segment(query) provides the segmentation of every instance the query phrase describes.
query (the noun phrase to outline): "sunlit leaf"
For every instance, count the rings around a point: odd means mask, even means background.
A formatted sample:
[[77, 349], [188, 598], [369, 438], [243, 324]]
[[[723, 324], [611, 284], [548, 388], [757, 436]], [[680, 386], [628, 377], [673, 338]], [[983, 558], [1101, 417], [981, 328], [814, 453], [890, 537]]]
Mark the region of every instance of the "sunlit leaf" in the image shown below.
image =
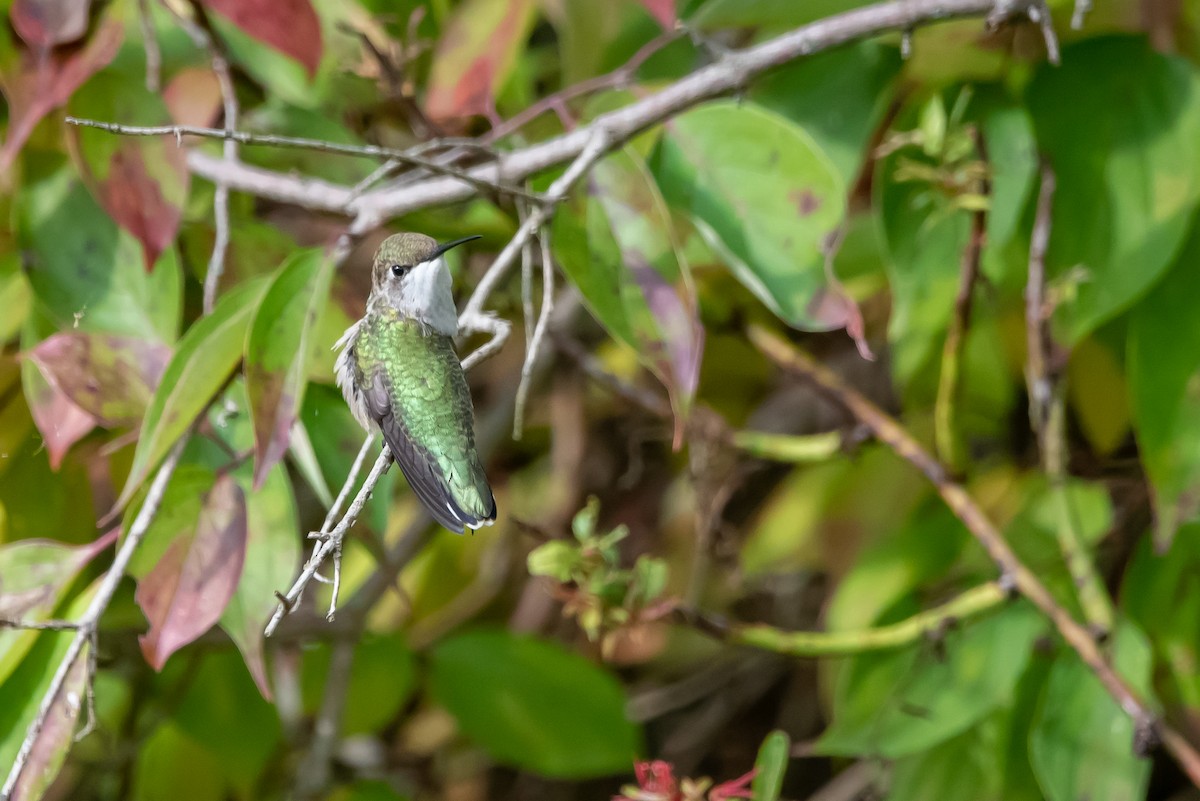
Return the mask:
[[829, 283], [824, 264], [832, 236], [843, 223], [846, 208], [845, 187], [834, 166], [808, 134], [783, 118], [755, 106], [718, 101], [675, 117], [666, 127], [656, 170], [663, 193], [672, 207], [690, 214], [705, 239], [725, 260], [738, 279], [786, 323], [805, 330], [829, 330], [843, 327], [861, 339], [861, 318], [853, 302]]
[[309, 0], [203, 0], [204, 4], [251, 36], [300, 62], [308, 72], [310, 77], [315, 76], [323, 52], [322, 33], [319, 19]]
[[151, 624], [148, 633], [139, 638], [143, 653], [153, 668], [160, 670], [170, 655], [202, 634], [217, 622], [234, 592], [242, 573], [247, 541], [247, 512], [244, 493], [231, 476], [220, 476], [206, 496], [195, 528], [177, 537], [152, 571], [139, 582], [136, 599]]
[[1143, 37], [1089, 39], [1064, 50], [1061, 67], [1042, 68], [1027, 90], [1040, 145], [1058, 176], [1053, 208], [1053, 231], [1046, 260], [1054, 291], [1060, 298], [1054, 318], [1062, 335], [1070, 345], [1131, 304], [1162, 275], [1184, 242], [1200, 197], [1200, 78], [1185, 59], [1156, 52]]
[[[0, 547], [0, 619], [33, 623], [47, 621], [83, 567], [100, 552], [112, 544], [116, 536], [115, 530], [88, 545], [72, 547], [48, 540], [24, 540]], [[0, 685], [10, 675], [37, 638], [38, 631], [0, 627]]]
[[786, 733], [780, 730], [776, 730], [767, 735], [760, 747], [755, 764], [755, 773], [752, 786], [753, 798], [757, 801], [777, 801], [780, 795], [784, 777], [790, 757], [790, 739]]
[[255, 485], [259, 487], [272, 466], [282, 458], [287, 449], [292, 429], [302, 405], [306, 386], [311, 349], [309, 336], [327, 299], [334, 263], [318, 249], [299, 251], [285, 263], [265, 293], [250, 328], [245, 355], [246, 388], [254, 421]]
[[154, 341], [118, 335], [102, 335], [79, 332], [61, 332], [39, 343], [28, 355], [52, 384], [74, 404], [105, 426], [125, 426], [139, 423], [170, 357], [170, 348]]
[[[141, 243], [145, 268], [151, 270], [161, 254], [173, 242], [180, 222], [189, 184], [185, 153], [173, 136], [143, 137], [120, 136], [88, 127], [72, 127], [71, 132], [75, 155], [81, 172], [95, 197], [113, 219]], [[73, 115], [87, 119], [116, 120], [124, 124], [152, 126], [170, 123], [170, 116], [166, 106], [158, 95], [114, 72], [102, 72], [93, 78], [73, 96], [68, 108]]]
[[205, 408], [222, 387], [241, 359], [247, 330], [253, 313], [267, 285], [260, 280], [247, 283], [221, 298], [213, 312], [197, 321], [181, 340], [152, 399], [143, 422], [132, 467], [117, 503], [118, 508], [123, 507], [154, 467]]
[[207, 68], [184, 68], [175, 74], [162, 90], [162, 98], [172, 121], [178, 125], [189, 125], [208, 127], [215, 124], [222, 110], [222, 101], [219, 82], [214, 72]]
[[113, 60], [122, 41], [124, 28], [120, 21], [110, 18], [102, 22], [83, 47], [69, 52], [24, 52], [16, 74], [0, 75], [0, 86], [8, 101], [8, 128], [6, 138], [0, 149], [0, 175], [9, 170], [17, 154], [40, 120], [52, 110], [65, 104], [71, 96], [92, 74]]
[[467, 0], [456, 8], [435, 49], [425, 104], [427, 113], [435, 120], [446, 121], [474, 115], [488, 115], [494, 112], [494, 96], [513, 68], [519, 49], [524, 43], [534, 19], [536, 4], [531, 0]]
[[546, 776], [564, 778], [594, 776], [623, 771], [640, 749], [640, 731], [625, 718], [623, 692], [615, 678], [596, 666], [550, 642], [495, 630], [479, 630], [456, 635], [439, 643], [433, 650], [431, 668], [432, 693], [454, 715], [463, 731], [499, 761]]

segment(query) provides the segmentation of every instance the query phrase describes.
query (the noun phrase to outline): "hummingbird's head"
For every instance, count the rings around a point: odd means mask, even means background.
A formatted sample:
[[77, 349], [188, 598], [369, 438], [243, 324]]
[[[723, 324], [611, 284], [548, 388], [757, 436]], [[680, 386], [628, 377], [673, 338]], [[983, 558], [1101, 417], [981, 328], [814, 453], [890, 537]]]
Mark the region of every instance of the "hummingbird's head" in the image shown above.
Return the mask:
[[433, 238], [418, 233], [403, 233], [390, 236], [379, 247], [375, 255], [372, 271], [372, 294], [374, 299], [385, 303], [407, 317], [417, 319], [442, 334], [453, 336], [457, 334], [457, 313], [453, 300], [450, 275], [443, 256], [447, 250], [480, 237], [474, 235], [439, 245]]

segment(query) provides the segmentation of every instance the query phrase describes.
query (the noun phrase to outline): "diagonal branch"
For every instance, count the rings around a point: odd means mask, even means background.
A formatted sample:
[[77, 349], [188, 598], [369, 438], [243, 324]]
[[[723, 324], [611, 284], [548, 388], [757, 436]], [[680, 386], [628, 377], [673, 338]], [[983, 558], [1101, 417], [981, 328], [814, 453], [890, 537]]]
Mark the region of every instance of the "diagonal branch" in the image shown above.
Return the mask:
[[1000, 532], [963, 485], [947, 477], [944, 467], [932, 457], [902, 425], [845, 383], [829, 369], [776, 335], [756, 326], [748, 330], [751, 341], [772, 361], [785, 370], [809, 380], [872, 431], [876, 438], [923, 473], [933, 485], [946, 504], [982, 546], [1001, 572], [1000, 584], [1009, 584], [1032, 603], [1049, 619], [1068, 646], [1075, 651], [1125, 713], [1133, 719], [1137, 738], [1152, 739], [1157, 737], [1178, 762], [1192, 782], [1200, 786], [1200, 753], [1185, 737], [1162, 720], [1106, 659], [1092, 633], [1061, 606], [1035, 573], [1022, 563]]

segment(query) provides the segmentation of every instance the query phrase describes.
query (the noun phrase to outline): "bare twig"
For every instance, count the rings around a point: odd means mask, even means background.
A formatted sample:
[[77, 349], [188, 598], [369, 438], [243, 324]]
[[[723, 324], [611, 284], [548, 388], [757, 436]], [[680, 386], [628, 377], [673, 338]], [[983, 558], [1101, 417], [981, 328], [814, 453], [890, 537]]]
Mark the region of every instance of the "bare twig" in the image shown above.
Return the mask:
[[774, 334], [755, 326], [748, 332], [755, 345], [782, 368], [808, 379], [872, 430], [877, 439], [918, 469], [929, 479], [946, 504], [982, 546], [1001, 572], [1000, 584], [1012, 586], [1039, 609], [1051, 622], [1067, 645], [1076, 653], [1127, 715], [1133, 719], [1136, 731], [1156, 733], [1194, 784], [1200, 785], [1200, 752], [1180, 733], [1161, 720], [1140, 696], [1110, 664], [1090, 631], [1075, 620], [1031, 570], [1020, 561], [999, 530], [962, 485], [948, 478], [944, 469], [903, 426], [846, 384], [830, 370]]
[[[726, 54], [716, 62], [693, 73], [658, 92], [550, 140], [503, 154], [496, 161], [465, 171], [473, 179], [511, 184], [576, 157], [589, 145], [596, 129], [607, 129], [615, 145], [695, 105], [738, 90], [750, 80], [779, 65], [862, 38], [892, 31], [901, 31], [943, 19], [987, 15], [996, 10], [996, 0], [890, 0], [821, 19], [747, 49]], [[305, 207], [380, 220], [417, 210], [467, 199], [474, 193], [472, 184], [458, 178], [437, 177], [395, 188], [381, 188], [350, 201], [350, 189], [336, 184], [291, 176], [240, 164], [231, 170], [209, 155], [194, 150], [187, 155], [193, 173], [211, 180], [220, 172], [234, 189]], [[1016, 3], [998, 18], [1025, 14], [1023, 3]]]
[[553, 260], [551, 254], [549, 229], [544, 227], [539, 237], [540, 242], [542, 269], [542, 301], [536, 325], [527, 346], [527, 351], [516, 395], [513, 426], [513, 438], [518, 440], [522, 437], [525, 408], [534, 366], [543, 342], [553, 308], [554, 280]]
[[1086, 15], [1092, 10], [1092, 0], [1075, 0], [1072, 17], [1071, 26], [1073, 30], [1082, 30]]
[[[132, 136], [155, 136], [194, 137], [223, 140], [227, 143], [309, 150], [334, 154], [382, 158], [422, 169], [440, 176], [449, 177], [468, 186], [471, 190], [512, 195], [536, 202], [538, 198], [521, 188], [478, 176], [475, 170], [462, 170], [415, 154], [411, 151], [373, 145], [351, 145], [316, 139], [269, 134], [259, 134], [231, 129], [221, 129], [187, 125], [135, 126], [67, 116], [66, 120], [68, 124], [101, 130], [115, 135]], [[234, 176], [246, 166], [233, 163], [209, 175], [192, 170], [213, 181], [234, 183]], [[370, 195], [357, 196], [354, 188], [339, 187], [339, 196], [343, 201], [339, 210], [346, 211], [352, 197], [363, 200]]]
[[100, 620], [125, 574], [126, 568], [157, 512], [168, 483], [178, 464], [187, 440], [185, 435], [171, 450], [157, 472], [149, 488], [146, 498], [115, 555], [113, 562], [84, 613], [76, 624], [76, 632], [54, 674], [30, 725], [0, 793], [0, 801], [10, 801], [30, 757], [34, 745], [75, 664], [86, 647], [93, 642]]
[[[958, 469], [961, 455], [960, 441], [954, 425], [954, 411], [960, 395], [963, 350], [971, 318], [973, 291], [980, 273], [981, 256], [986, 234], [986, 209], [980, 208], [972, 213], [969, 238], [961, 260], [959, 289], [954, 302], [954, 310], [944, 344], [935, 409], [935, 437], [936, 451], [941, 459], [953, 469]], [[974, 130], [974, 139], [986, 176], [987, 162], [981, 135]], [[982, 197], [990, 197], [990, 182], [983, 176], [973, 190]]]
[[6, 618], [0, 618], [0, 629], [33, 630], [49, 630], [53, 631], [76, 630], [81, 627], [79, 621], [61, 620], [31, 621], [25, 621]]
[[1037, 436], [1043, 469], [1049, 481], [1059, 514], [1055, 534], [1086, 620], [1098, 638], [1105, 638], [1112, 629], [1114, 618], [1113, 605], [1102, 580], [1081, 538], [1067, 486], [1068, 464], [1066, 429], [1065, 389], [1059, 359], [1053, 358], [1045, 294], [1046, 270], [1045, 262], [1052, 228], [1052, 208], [1056, 185], [1055, 173], [1049, 163], [1043, 163], [1041, 173], [1041, 185], [1031, 240], [1027, 284], [1025, 292], [1027, 351], [1026, 378], [1028, 390], [1031, 424]]

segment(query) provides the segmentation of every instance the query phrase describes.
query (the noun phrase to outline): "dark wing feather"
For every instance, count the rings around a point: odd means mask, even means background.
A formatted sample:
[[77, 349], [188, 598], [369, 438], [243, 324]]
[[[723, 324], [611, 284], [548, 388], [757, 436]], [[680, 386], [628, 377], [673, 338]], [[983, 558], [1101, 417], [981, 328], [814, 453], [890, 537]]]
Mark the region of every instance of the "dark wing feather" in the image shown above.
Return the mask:
[[453, 497], [437, 463], [427, 451], [411, 439], [402, 419], [396, 415], [384, 376], [377, 371], [365, 389], [364, 396], [368, 412], [378, 425], [391, 452], [411, 488], [437, 522], [456, 533], [463, 533], [465, 523], [478, 523], [473, 517], [462, 510]]

